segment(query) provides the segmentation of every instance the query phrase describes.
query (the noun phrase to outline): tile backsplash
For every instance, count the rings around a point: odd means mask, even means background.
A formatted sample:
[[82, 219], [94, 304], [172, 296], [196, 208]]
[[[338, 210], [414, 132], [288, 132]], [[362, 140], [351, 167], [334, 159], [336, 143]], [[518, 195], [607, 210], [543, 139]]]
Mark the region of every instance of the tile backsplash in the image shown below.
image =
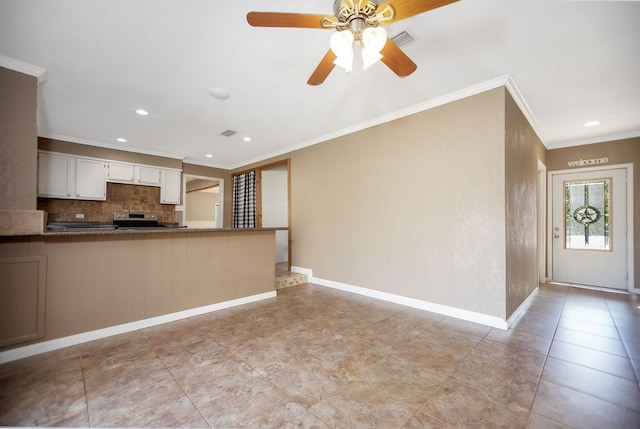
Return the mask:
[[[68, 199], [38, 198], [37, 209], [48, 212], [48, 221], [78, 221], [111, 222], [113, 218], [113, 212], [120, 211], [145, 212], [153, 212], [158, 213], [158, 219], [162, 222], [176, 222], [175, 205], [160, 204], [160, 187], [113, 183], [107, 183], [107, 201], [74, 200]], [[84, 219], [77, 219], [75, 214], [84, 214]]]

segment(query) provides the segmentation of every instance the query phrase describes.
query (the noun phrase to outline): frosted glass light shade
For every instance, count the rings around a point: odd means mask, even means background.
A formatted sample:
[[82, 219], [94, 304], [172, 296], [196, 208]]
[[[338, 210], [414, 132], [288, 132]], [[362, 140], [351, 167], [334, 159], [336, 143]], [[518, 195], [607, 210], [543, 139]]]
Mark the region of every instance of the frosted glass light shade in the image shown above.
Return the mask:
[[380, 52], [386, 43], [387, 39], [387, 34], [386, 30], [382, 27], [378, 26], [379, 27], [370, 27], [365, 29], [362, 34], [362, 44], [364, 49], [373, 51]]
[[348, 31], [338, 31], [331, 36], [330, 43], [330, 48], [337, 57], [333, 63], [343, 68], [348, 72], [352, 70], [353, 58], [353, 44], [354, 38], [352, 32], [347, 30]]
[[371, 28], [371, 27], [364, 30], [362, 34], [362, 44], [363, 48], [362, 51], [363, 67], [365, 70], [383, 57], [380, 53], [387, 41], [387, 31], [382, 27], [377, 27]]
[[366, 48], [362, 50], [363, 68], [365, 70], [383, 57], [380, 53], [374, 50]]

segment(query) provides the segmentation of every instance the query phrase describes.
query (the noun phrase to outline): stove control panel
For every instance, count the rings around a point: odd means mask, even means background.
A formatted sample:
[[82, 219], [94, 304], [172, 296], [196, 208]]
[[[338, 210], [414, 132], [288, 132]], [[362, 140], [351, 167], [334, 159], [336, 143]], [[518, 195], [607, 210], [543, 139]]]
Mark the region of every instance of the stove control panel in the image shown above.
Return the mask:
[[133, 221], [139, 220], [142, 221], [158, 221], [158, 214], [151, 212], [114, 212], [113, 216], [113, 220], [120, 221], [120, 220]]

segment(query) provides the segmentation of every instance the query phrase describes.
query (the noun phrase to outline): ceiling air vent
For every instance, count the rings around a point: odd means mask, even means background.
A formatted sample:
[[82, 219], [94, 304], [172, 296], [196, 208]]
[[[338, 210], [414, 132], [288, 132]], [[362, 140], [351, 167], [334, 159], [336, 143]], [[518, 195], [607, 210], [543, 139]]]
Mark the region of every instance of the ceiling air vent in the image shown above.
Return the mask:
[[222, 136], [230, 137], [238, 133], [237, 132], [232, 130], [231, 130], [228, 129], [221, 133]]
[[414, 37], [405, 30], [398, 34], [390, 38], [398, 47], [400, 47], [409, 43], [415, 40]]

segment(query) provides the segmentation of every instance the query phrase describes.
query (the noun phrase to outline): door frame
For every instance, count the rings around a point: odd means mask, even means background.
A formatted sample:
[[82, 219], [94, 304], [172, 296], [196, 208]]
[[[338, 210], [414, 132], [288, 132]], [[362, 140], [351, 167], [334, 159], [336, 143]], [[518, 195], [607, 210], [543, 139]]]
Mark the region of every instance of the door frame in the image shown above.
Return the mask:
[[[182, 203], [180, 206], [176, 206], [176, 210], [182, 212], [181, 216], [182, 220], [181, 225], [186, 224], [187, 211], [186, 202], [186, 198], [187, 192], [186, 187], [187, 177], [189, 178], [205, 180], [212, 181], [217, 181], [219, 188], [219, 204], [220, 208], [219, 212], [220, 216], [220, 228], [224, 228], [224, 187], [225, 183], [224, 179], [215, 177], [198, 175], [186, 173], [187, 174], [183, 173], [182, 178], [182, 182], [181, 199]], [[177, 210], [179, 208], [181, 210]]]
[[547, 169], [545, 164], [540, 159], [537, 162], [537, 211], [536, 209], [537, 220], [538, 264], [538, 282], [542, 284], [548, 281], [547, 267], [546, 263], [547, 245], [546, 240], [547, 220], [546, 216], [547, 208], [547, 200], [546, 198], [548, 186], [547, 179]]
[[616, 164], [593, 167], [558, 170], [548, 172], [548, 185], [547, 205], [548, 209], [547, 214], [548, 224], [547, 231], [547, 273], [549, 281], [553, 281], [553, 242], [551, 220], [553, 217], [553, 180], [556, 175], [579, 173], [584, 173], [617, 169], [626, 169], [627, 191], [626, 195], [627, 201], [627, 223], [626, 227], [627, 249], [627, 292], [639, 293], [640, 289], [634, 288], [634, 242], [633, 179], [633, 163], [626, 163], [624, 164]]
[[233, 177], [253, 171], [256, 173], [256, 227], [261, 228], [262, 226], [262, 171], [280, 167], [286, 166], [287, 174], [287, 222], [288, 238], [287, 242], [288, 248], [288, 271], [291, 271], [292, 245], [292, 233], [291, 210], [291, 158], [287, 158], [276, 161], [244, 170], [235, 172], [231, 174], [232, 186], [232, 200], [233, 198]]

